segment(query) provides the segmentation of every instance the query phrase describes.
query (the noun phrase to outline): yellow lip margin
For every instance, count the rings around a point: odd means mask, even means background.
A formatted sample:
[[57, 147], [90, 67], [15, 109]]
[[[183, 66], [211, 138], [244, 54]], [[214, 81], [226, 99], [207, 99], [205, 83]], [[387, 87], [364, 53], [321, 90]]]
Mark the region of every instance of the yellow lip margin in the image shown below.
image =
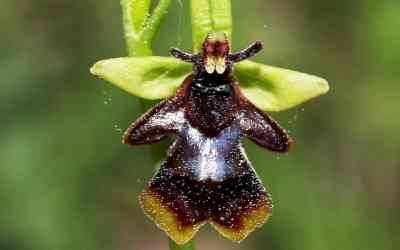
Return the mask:
[[211, 219], [203, 221], [193, 225], [187, 225], [183, 226], [179, 221], [176, 214], [173, 213], [166, 205], [162, 204], [161, 199], [153, 192], [147, 188], [142, 193], [139, 198], [140, 200], [141, 206], [147, 216], [177, 244], [184, 244], [191, 240], [202, 226], [208, 222], [212, 225], [211, 226], [223, 236], [235, 242], [240, 242], [243, 240], [258, 227], [262, 226], [267, 220], [270, 217], [272, 210], [267, 202], [240, 215], [240, 226], [235, 228], [230, 228], [217, 223]]
[[171, 210], [161, 203], [160, 198], [149, 189], [145, 189], [141, 194], [139, 198], [142, 208], [147, 216], [162, 230], [175, 242], [181, 245], [186, 243], [194, 237], [197, 232], [207, 221], [201, 222], [193, 225], [187, 226], [182, 226], [177, 217]]
[[229, 228], [225, 226], [219, 224], [214, 221], [210, 221], [211, 226], [223, 236], [231, 240], [239, 243], [243, 240], [252, 232], [257, 228], [262, 226], [268, 219], [271, 215], [271, 209], [266, 204], [261, 206], [253, 209], [246, 213], [241, 215], [240, 218], [241, 222], [241, 226], [237, 228]]

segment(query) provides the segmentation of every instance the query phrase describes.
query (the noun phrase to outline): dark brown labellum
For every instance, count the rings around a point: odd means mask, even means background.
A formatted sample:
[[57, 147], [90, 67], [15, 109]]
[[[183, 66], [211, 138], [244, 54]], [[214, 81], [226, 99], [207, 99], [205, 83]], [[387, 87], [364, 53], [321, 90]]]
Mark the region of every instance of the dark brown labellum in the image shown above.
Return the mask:
[[223, 34], [212, 33], [205, 39], [202, 54], [190, 54], [172, 48], [171, 54], [180, 59], [194, 64], [194, 70], [185, 80], [175, 95], [154, 107], [129, 127], [124, 136], [124, 143], [132, 145], [154, 143], [169, 135], [176, 135], [175, 141], [169, 149], [167, 158], [140, 197], [143, 208], [147, 215], [177, 243], [182, 244], [190, 240], [201, 226], [208, 222], [223, 235], [232, 240], [239, 241], [243, 239], [258, 226], [262, 225], [272, 213], [272, 201], [246, 156], [240, 142], [242, 137], [247, 137], [260, 146], [275, 152], [287, 152], [291, 143], [290, 139], [281, 127], [266, 114], [249, 102], [242, 93], [233, 75], [233, 65], [252, 56], [262, 49], [262, 45], [259, 41], [239, 53], [230, 54], [228, 41]]

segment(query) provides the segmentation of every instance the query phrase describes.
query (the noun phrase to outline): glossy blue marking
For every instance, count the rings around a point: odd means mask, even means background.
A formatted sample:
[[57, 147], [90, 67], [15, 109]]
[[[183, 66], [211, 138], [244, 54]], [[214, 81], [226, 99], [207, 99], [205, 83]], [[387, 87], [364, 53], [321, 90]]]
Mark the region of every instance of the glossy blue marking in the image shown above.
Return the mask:
[[183, 155], [185, 158], [184, 167], [192, 173], [194, 178], [201, 180], [206, 180], [221, 181], [227, 178], [226, 177], [234, 175], [237, 168], [237, 166], [231, 164], [226, 156], [228, 156], [240, 147], [240, 139], [241, 135], [239, 125], [234, 125], [223, 130], [218, 136], [210, 138], [205, 136], [198, 130], [187, 124], [180, 132], [181, 139], [183, 144]]

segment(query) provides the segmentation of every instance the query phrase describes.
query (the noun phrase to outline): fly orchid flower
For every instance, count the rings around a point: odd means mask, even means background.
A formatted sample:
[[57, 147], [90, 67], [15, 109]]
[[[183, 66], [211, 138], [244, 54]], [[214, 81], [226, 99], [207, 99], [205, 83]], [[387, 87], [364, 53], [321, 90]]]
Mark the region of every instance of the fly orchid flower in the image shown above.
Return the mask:
[[[234, 241], [241, 241], [257, 227], [261, 226], [272, 213], [272, 199], [256, 174], [241, 145], [241, 139], [246, 137], [260, 146], [271, 151], [283, 153], [288, 151], [292, 141], [286, 133], [265, 111], [276, 111], [289, 108], [327, 91], [329, 87], [324, 79], [305, 74], [249, 62], [238, 63], [257, 54], [263, 47], [261, 42], [256, 42], [238, 53], [230, 53], [229, 41], [224, 33], [214, 32], [208, 34], [203, 44], [201, 52], [197, 54], [186, 53], [174, 48], [170, 51], [172, 56], [184, 62], [169, 58], [155, 57], [118, 58], [101, 61], [92, 68], [93, 73], [111, 81], [126, 90], [138, 96], [150, 99], [168, 98], [147, 112], [129, 127], [124, 135], [123, 144], [136, 145], [155, 143], [168, 136], [174, 136], [174, 141], [168, 151], [167, 157], [161, 164], [160, 168], [139, 197], [145, 213], [178, 244], [183, 244], [192, 239], [202, 225], [209, 223], [224, 236]], [[179, 85], [173, 83], [181, 77], [183, 82]], [[259, 86], [263, 84], [267, 84], [267, 89]], [[160, 78], [167, 84], [159, 83]], [[192, 73], [188, 74], [192, 63]], [[242, 87], [242, 78], [245, 83]]]

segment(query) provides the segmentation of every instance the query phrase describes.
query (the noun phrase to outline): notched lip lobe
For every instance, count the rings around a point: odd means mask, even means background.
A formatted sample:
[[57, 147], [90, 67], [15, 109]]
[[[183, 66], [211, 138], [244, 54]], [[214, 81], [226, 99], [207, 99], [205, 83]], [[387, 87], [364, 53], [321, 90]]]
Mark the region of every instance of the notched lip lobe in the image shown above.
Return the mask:
[[[185, 218], [185, 215], [180, 213], [164, 204], [163, 195], [158, 193], [157, 191], [149, 186], [142, 194], [140, 198], [142, 208], [145, 210], [146, 214], [150, 219], [155, 221], [158, 227], [162, 230], [166, 231], [169, 237], [170, 237], [179, 244], [184, 244], [192, 238], [203, 225], [210, 223], [211, 226], [225, 237], [236, 242], [240, 242], [248, 236], [253, 231], [264, 224], [272, 214], [272, 202], [269, 198], [268, 194], [265, 195], [265, 200], [261, 199], [258, 205], [237, 211], [237, 216], [226, 217], [226, 222], [222, 218], [223, 214], [218, 215], [210, 209], [206, 214], [197, 214], [197, 217]], [[146, 195], [150, 195], [154, 198], [153, 203], [158, 203], [158, 206], [162, 207], [163, 212], [157, 215], [150, 210], [146, 209]], [[174, 219], [169, 220], [169, 224], [161, 223], [159, 222], [163, 220], [163, 217], [169, 217]], [[229, 217], [232, 219], [228, 221]]]

